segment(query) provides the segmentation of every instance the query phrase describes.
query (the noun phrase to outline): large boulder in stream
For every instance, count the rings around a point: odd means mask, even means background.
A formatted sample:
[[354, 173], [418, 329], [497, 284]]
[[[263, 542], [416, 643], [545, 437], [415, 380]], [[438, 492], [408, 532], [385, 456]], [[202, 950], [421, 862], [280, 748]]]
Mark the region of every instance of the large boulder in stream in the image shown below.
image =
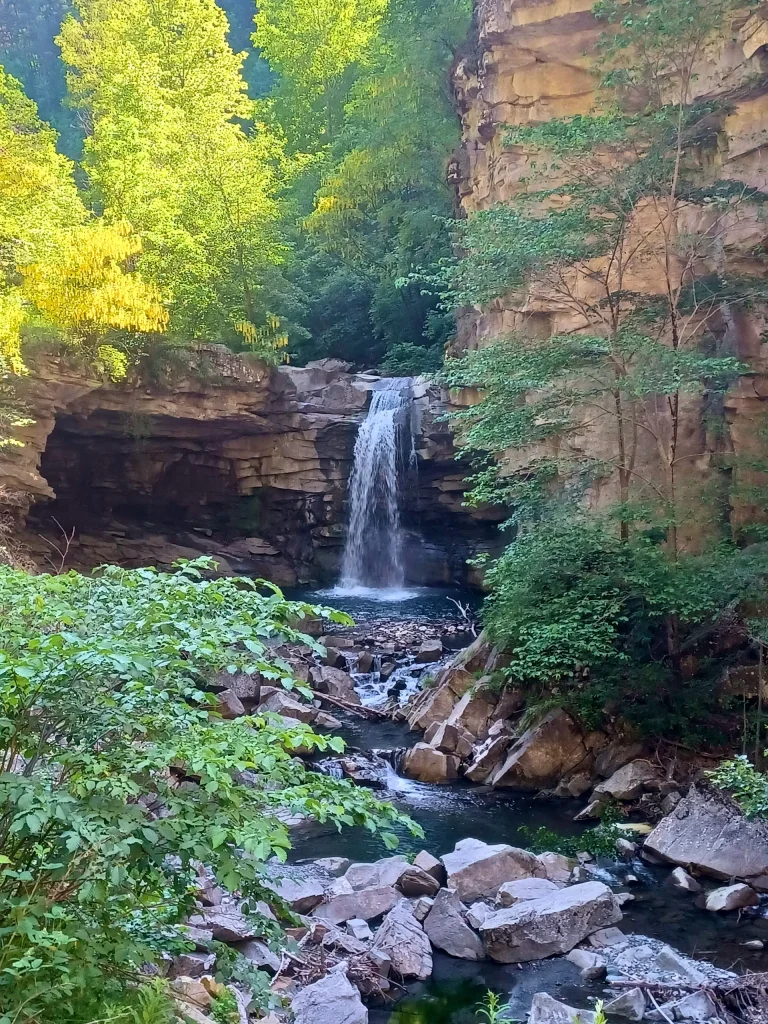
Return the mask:
[[332, 897], [329, 901], [318, 906], [314, 912], [315, 917], [333, 925], [340, 925], [354, 919], [368, 921], [381, 916], [389, 911], [402, 898], [402, 894], [391, 886], [384, 886], [376, 888], [367, 889], [349, 894], [343, 894]]
[[442, 888], [435, 898], [431, 909], [424, 922], [424, 929], [433, 946], [456, 958], [475, 961], [482, 959], [484, 954], [482, 942], [477, 934], [465, 921], [464, 909], [455, 891]]
[[291, 1008], [293, 1012], [295, 1024], [368, 1024], [368, 1011], [362, 1002], [358, 989], [340, 972], [334, 972], [301, 990], [292, 1000]]
[[585, 742], [585, 734], [569, 714], [560, 709], [555, 709], [530, 728], [511, 746], [503, 763], [488, 779], [489, 785], [532, 791], [550, 788], [558, 783], [562, 777], [580, 767], [588, 766], [592, 758], [592, 753]]
[[526, 877], [544, 877], [545, 873], [543, 866], [533, 854], [506, 844], [490, 845], [469, 837], [457, 843], [455, 849], [441, 858], [447, 874], [447, 887], [456, 891], [461, 902], [469, 902], [486, 897], [494, 897], [503, 883]]
[[318, 693], [326, 694], [352, 704], [358, 705], [362, 702], [356, 691], [352, 677], [346, 671], [330, 666], [313, 666], [310, 673], [311, 681], [314, 688]]
[[768, 821], [747, 819], [736, 804], [728, 795], [709, 787], [695, 786], [670, 814], [663, 819], [646, 839], [643, 849], [669, 862], [722, 879], [737, 878], [754, 881], [757, 888], [768, 889]]
[[480, 929], [486, 952], [492, 959], [504, 963], [522, 963], [568, 953], [580, 942], [596, 931], [617, 923], [623, 917], [620, 904], [613, 892], [601, 882], [592, 881], [564, 888], [537, 899], [521, 901], [506, 909], [500, 910], [486, 918]]
[[447, 754], [425, 743], [417, 743], [411, 749], [407, 750], [403, 761], [402, 770], [405, 776], [422, 782], [436, 784], [446, 784], [454, 781], [458, 778], [459, 758], [456, 754]]

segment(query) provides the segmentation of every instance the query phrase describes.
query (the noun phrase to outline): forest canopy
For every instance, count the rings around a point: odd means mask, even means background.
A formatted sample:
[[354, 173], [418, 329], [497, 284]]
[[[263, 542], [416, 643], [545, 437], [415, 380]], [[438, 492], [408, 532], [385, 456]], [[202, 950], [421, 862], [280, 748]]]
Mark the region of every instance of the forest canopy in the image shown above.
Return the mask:
[[445, 174], [448, 157], [459, 140], [459, 124], [450, 102], [449, 68], [470, 24], [470, 0], [265, 0], [257, 7], [252, 0], [0, 0], [0, 250], [2, 254], [0, 347], [9, 371], [23, 370], [22, 346], [39, 340], [76, 349], [116, 378], [155, 350], [198, 342], [222, 343], [275, 362], [332, 356], [395, 373], [437, 369], [451, 324], [430, 281], [440, 261], [449, 255], [453, 198]]

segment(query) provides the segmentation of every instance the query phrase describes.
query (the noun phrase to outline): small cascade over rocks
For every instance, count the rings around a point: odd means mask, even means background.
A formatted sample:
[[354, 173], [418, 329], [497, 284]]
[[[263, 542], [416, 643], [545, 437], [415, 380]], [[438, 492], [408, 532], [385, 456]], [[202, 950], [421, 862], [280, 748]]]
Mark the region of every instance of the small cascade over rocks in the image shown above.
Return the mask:
[[350, 518], [338, 593], [363, 593], [367, 591], [402, 592], [405, 576], [402, 557], [403, 541], [400, 520], [400, 496], [403, 477], [413, 457], [413, 441], [411, 425], [412, 378], [387, 378], [373, 394], [369, 412], [359, 431], [354, 452], [354, 466], [350, 482]]

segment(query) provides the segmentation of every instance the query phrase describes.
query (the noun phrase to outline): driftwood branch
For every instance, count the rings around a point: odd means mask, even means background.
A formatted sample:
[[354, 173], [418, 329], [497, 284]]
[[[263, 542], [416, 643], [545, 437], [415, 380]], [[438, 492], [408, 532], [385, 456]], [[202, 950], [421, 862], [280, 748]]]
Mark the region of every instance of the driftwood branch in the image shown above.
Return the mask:
[[388, 717], [385, 712], [383, 712], [378, 709], [362, 705], [355, 705], [340, 698], [326, 694], [313, 691], [314, 696], [320, 700], [325, 702], [363, 718], [368, 718], [376, 720], [382, 720]]

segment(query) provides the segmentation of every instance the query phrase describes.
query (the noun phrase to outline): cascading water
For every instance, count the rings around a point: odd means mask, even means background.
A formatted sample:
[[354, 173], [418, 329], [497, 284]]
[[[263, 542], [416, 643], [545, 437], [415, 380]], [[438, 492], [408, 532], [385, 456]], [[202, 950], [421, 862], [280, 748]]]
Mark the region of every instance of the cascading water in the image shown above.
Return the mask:
[[396, 592], [402, 589], [404, 581], [399, 501], [401, 477], [412, 448], [411, 426], [412, 382], [410, 378], [395, 378], [384, 381], [380, 388], [373, 392], [369, 412], [358, 433], [354, 454], [354, 466], [350, 482], [350, 518], [343, 560], [339, 592]]

